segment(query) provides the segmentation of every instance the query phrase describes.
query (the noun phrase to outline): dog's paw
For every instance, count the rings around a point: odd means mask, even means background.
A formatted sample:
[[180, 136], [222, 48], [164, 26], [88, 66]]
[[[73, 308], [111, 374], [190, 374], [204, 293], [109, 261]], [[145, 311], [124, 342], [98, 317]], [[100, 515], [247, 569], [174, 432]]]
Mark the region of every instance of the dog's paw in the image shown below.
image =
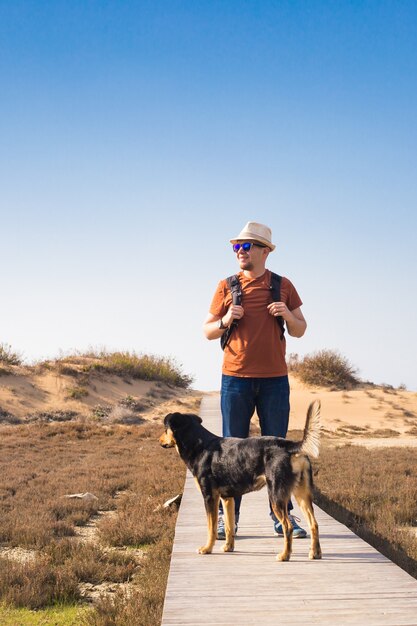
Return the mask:
[[228, 544], [226, 543], [222, 548], [223, 552], [233, 552], [234, 550], [234, 544]]
[[290, 557], [290, 554], [284, 552], [277, 555], [276, 560], [279, 562], [289, 561]]
[[208, 546], [202, 546], [198, 548], [197, 551], [198, 554], [210, 554], [212, 551], [212, 547]]
[[309, 555], [309, 559], [312, 560], [319, 560], [323, 557], [322, 556], [321, 550], [317, 552], [310, 550]]

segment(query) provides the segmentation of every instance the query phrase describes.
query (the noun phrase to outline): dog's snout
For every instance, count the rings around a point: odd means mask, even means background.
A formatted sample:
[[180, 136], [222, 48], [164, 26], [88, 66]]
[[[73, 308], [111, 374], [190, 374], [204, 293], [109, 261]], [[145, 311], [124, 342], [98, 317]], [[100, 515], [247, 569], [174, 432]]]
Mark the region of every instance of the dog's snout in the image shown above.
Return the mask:
[[164, 432], [159, 439], [159, 442], [162, 447], [166, 448], [170, 448], [174, 446], [175, 445], [175, 441], [170, 430], [169, 430], [165, 432]]

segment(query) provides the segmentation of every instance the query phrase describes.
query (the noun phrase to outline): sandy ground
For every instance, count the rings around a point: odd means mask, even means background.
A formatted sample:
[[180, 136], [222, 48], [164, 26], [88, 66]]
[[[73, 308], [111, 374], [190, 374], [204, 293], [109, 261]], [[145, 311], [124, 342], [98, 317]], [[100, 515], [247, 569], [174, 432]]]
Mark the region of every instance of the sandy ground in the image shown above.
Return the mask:
[[371, 447], [382, 446], [404, 446], [417, 447], [417, 393], [378, 386], [373, 387], [368, 385], [349, 391], [330, 391], [329, 389], [308, 387], [293, 377], [290, 377], [291, 394], [290, 429], [303, 429], [307, 408], [311, 401], [319, 398], [322, 408], [321, 412], [323, 429], [330, 436], [336, 438], [342, 438], [345, 443], [350, 442]]
[[162, 383], [146, 381], [102, 373], [93, 373], [84, 379], [65, 374], [55, 369], [36, 373], [27, 368], [15, 367], [12, 374], [0, 375], [0, 423], [13, 423], [12, 417], [25, 421], [36, 419], [53, 419], [54, 415], [58, 420], [66, 416], [99, 417], [109, 414], [110, 418], [117, 421], [124, 418], [135, 417], [146, 420], [159, 419], [172, 409], [197, 412], [202, 393], [194, 390], [187, 390]]
[[[41, 371], [15, 367], [12, 374], [0, 375], [0, 423], [11, 423], [10, 416], [24, 421], [35, 418], [52, 419], [56, 415], [60, 418], [69, 414], [86, 417], [107, 415], [117, 421], [128, 419], [159, 420], [172, 411], [197, 412], [203, 392], [176, 388], [162, 383], [130, 379], [114, 375], [95, 373], [85, 377], [75, 377], [62, 372], [62, 368], [52, 368]], [[350, 391], [332, 391], [326, 388], [306, 386], [290, 375], [291, 393], [290, 429], [303, 429], [307, 408], [311, 401], [320, 399], [322, 406], [322, 421], [324, 432], [335, 439], [367, 446], [406, 446], [417, 447], [417, 393], [388, 387], [366, 385]]]

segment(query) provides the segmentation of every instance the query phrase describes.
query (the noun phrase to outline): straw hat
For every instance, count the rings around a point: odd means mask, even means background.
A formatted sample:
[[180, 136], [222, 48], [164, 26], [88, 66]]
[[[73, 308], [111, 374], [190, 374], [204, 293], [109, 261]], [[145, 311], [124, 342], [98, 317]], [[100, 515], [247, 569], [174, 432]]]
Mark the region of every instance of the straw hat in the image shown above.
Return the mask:
[[243, 229], [236, 238], [229, 240], [233, 244], [243, 240], [246, 241], [256, 241], [265, 245], [270, 248], [271, 252], [275, 249], [275, 245], [271, 241], [272, 234], [271, 229], [267, 226], [259, 223], [253, 222], [248, 222]]

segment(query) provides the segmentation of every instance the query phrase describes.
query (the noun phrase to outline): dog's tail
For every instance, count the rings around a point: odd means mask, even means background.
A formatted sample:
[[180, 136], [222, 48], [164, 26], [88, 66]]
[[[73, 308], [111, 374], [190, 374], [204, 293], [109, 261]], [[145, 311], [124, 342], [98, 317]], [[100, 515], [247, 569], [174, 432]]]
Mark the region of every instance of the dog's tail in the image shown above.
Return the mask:
[[300, 444], [300, 452], [304, 453], [312, 457], [317, 458], [319, 455], [320, 433], [321, 429], [320, 416], [320, 409], [321, 405], [319, 399], [310, 404], [308, 409], [303, 439]]

